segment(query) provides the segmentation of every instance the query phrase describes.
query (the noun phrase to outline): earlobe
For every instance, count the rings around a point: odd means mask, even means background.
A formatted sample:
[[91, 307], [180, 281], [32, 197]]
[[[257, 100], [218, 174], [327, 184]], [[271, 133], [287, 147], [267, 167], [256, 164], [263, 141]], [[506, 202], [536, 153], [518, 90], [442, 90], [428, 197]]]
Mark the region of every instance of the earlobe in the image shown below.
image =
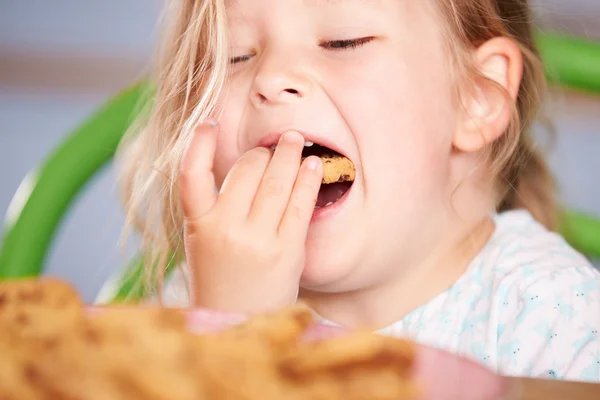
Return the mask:
[[478, 75], [475, 79], [469, 80], [461, 92], [463, 108], [463, 113], [461, 117], [461, 124], [454, 137], [453, 146], [458, 150], [468, 152], [478, 151], [501, 136], [506, 130], [511, 120], [519, 90], [522, 77], [523, 62], [521, 50], [515, 42], [507, 38], [495, 38], [483, 44], [475, 51], [473, 59]]

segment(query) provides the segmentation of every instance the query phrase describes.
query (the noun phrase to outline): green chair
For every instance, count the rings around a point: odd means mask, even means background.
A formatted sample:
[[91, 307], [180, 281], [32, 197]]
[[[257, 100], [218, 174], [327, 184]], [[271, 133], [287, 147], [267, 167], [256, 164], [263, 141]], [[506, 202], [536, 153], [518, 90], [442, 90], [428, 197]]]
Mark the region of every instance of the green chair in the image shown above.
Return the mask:
[[[76, 130], [44, 161], [27, 175], [15, 196], [6, 216], [4, 240], [0, 249], [0, 279], [35, 277], [42, 273], [48, 250], [66, 212], [90, 179], [112, 158], [120, 140], [139, 110], [148, 100], [149, 87], [144, 81], [124, 91], [109, 101]], [[544, 33], [539, 33], [538, 41], [547, 69], [547, 76], [550, 82], [571, 88], [600, 94], [600, 45], [584, 39]], [[569, 210], [561, 216], [561, 232], [570, 243], [581, 252], [593, 258], [600, 258], [600, 220], [588, 215]], [[109, 302], [138, 301], [146, 296], [141, 279], [143, 265], [140, 257], [133, 260], [124, 270], [116, 282], [116, 290]]]

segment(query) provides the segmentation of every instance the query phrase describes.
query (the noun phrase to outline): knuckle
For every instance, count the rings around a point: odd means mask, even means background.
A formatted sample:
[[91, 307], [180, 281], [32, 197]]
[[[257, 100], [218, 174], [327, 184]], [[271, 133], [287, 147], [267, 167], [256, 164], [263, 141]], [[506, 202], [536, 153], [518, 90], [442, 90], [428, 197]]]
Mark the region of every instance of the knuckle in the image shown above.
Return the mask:
[[257, 147], [252, 149], [245, 153], [245, 158], [251, 162], [263, 162], [267, 161], [271, 158], [272, 154], [271, 150], [263, 147]]
[[181, 166], [179, 170], [177, 180], [178, 178], [179, 186], [186, 188], [190, 186], [194, 179], [193, 175], [194, 175], [191, 169], [185, 166]]
[[277, 178], [273, 177], [265, 177], [262, 184], [265, 196], [270, 197], [275, 197], [281, 195], [283, 192], [283, 186], [281, 182]]
[[215, 223], [211, 219], [210, 213], [201, 217], [194, 219], [188, 219], [187, 217], [184, 223], [184, 228], [186, 235], [190, 236], [192, 235], [198, 239], [203, 241], [210, 237], [219, 236], [219, 229], [217, 224], [215, 227]]
[[241, 155], [235, 163], [232, 169], [235, 168], [244, 169], [260, 165], [262, 166], [267, 165], [271, 157], [271, 153], [269, 149], [263, 148], [255, 148]]
[[279, 246], [272, 240], [267, 240], [263, 239], [258, 242], [256, 248], [257, 252], [266, 260], [265, 266], [270, 265], [274, 265], [278, 263], [282, 257], [282, 253]]
[[244, 235], [239, 233], [239, 230], [221, 223], [206, 230], [204, 236], [208, 242], [212, 243], [213, 248], [218, 248], [231, 254], [234, 254], [244, 250], [246, 246], [244, 242]]
[[237, 230], [236, 241], [238, 245], [238, 249], [243, 249], [244, 253], [243, 254], [251, 255], [252, 259], [261, 260], [269, 264], [280, 257], [280, 247], [275, 236], [267, 233], [260, 227], [255, 225], [251, 225], [241, 230]]
[[291, 204], [288, 211], [291, 218], [300, 220], [304, 214], [302, 207], [296, 204]]

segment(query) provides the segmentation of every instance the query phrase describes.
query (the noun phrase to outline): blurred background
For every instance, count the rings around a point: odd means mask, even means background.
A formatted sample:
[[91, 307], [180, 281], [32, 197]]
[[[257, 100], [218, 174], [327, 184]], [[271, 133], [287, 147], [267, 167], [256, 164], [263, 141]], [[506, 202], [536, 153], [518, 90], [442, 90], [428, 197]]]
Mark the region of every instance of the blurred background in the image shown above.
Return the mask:
[[[147, 69], [153, 50], [157, 23], [163, 0], [0, 0], [0, 214], [4, 215], [24, 176], [63, 140], [66, 135], [107, 99], [142, 76]], [[64, 220], [47, 261], [46, 273], [63, 277], [74, 283], [87, 301], [92, 301], [102, 285], [113, 272], [125, 264], [119, 242], [124, 218], [118, 199], [113, 170], [109, 165], [88, 186]], [[557, 131], [554, 141], [543, 140], [560, 187], [561, 200], [574, 208], [600, 215], [600, 98], [578, 93], [562, 91], [553, 93], [547, 111]], [[600, 40], [600, 0], [533, 0], [537, 21], [545, 29], [590, 37]]]

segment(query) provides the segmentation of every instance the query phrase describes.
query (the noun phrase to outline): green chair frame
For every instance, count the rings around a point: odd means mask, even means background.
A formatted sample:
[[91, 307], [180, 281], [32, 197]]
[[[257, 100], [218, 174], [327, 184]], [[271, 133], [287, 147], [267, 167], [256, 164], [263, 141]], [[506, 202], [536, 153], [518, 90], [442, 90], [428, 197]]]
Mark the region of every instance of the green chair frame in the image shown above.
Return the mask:
[[[6, 217], [4, 238], [0, 253], [0, 280], [39, 276], [42, 272], [48, 251], [67, 211], [86, 185], [111, 160], [124, 133], [138, 114], [139, 109], [152, 97], [146, 95], [151, 91], [147, 82], [139, 82], [107, 102], [79, 127], [38, 166], [27, 175], [15, 196]], [[546, 73], [549, 82], [573, 89], [600, 94], [600, 44], [582, 38], [539, 32], [537, 41], [547, 68]], [[589, 215], [568, 210], [561, 217], [561, 232], [576, 249], [591, 257], [600, 258], [600, 221]], [[127, 266], [118, 281], [115, 295], [110, 302], [139, 301], [146, 296], [142, 282], [143, 265], [142, 258], [138, 256]]]

